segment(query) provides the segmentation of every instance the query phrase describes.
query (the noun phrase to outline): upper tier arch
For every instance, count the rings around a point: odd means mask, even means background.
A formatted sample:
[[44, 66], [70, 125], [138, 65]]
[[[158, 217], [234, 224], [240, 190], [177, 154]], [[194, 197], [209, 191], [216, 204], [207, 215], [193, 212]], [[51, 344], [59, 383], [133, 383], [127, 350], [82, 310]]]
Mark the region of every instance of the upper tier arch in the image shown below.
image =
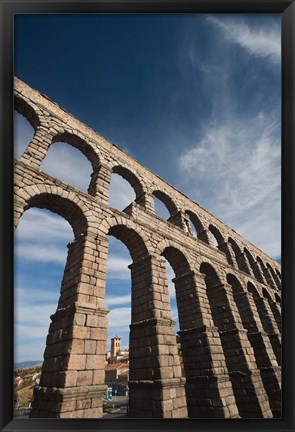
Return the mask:
[[15, 94], [14, 97], [14, 108], [17, 112], [25, 117], [31, 125], [35, 131], [41, 123], [40, 119], [38, 115], [32, 105], [27, 102], [27, 101]]

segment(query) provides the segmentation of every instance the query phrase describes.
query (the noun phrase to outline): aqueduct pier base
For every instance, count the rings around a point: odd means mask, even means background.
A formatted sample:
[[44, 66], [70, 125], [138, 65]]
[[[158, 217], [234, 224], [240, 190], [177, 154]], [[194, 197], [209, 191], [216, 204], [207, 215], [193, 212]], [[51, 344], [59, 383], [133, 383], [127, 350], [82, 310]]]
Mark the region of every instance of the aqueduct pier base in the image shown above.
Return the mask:
[[[280, 300], [281, 274], [279, 264], [195, 203], [48, 99], [16, 78], [15, 83], [15, 109], [27, 118], [36, 131], [24, 154], [15, 162], [15, 228], [25, 210], [35, 207], [48, 209], [64, 217], [72, 226], [75, 238], [68, 246], [68, 255], [56, 312], [52, 315], [44, 356], [40, 385], [35, 389], [32, 417], [79, 418], [98, 418], [102, 416], [102, 396], [106, 389], [104, 382], [108, 311], [105, 306], [105, 285], [109, 235], [115, 236], [127, 246], [133, 261], [130, 267], [132, 284], [131, 295], [129, 417], [187, 418], [265, 418], [280, 417], [281, 404], [280, 353]], [[65, 183], [42, 172], [40, 167], [51, 145], [63, 141], [79, 149], [90, 161], [93, 171], [87, 194]], [[108, 206], [109, 185], [112, 173], [117, 173], [129, 181], [135, 192], [136, 198], [122, 213]], [[168, 260], [173, 269], [180, 329], [179, 334], [186, 379], [182, 377], [175, 332], [175, 323], [172, 319], [165, 263], [162, 257]], [[168, 208], [171, 217], [166, 221], [155, 215], [153, 197], [159, 198]], [[198, 236], [193, 236], [190, 223], [194, 226]], [[213, 234], [219, 246], [211, 240]]]

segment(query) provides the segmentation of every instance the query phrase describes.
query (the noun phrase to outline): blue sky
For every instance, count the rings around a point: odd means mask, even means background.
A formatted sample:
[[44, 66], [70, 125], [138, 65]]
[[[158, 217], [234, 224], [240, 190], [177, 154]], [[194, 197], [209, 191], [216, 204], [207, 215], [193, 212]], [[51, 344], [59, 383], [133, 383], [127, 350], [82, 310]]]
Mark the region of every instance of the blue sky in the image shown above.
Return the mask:
[[[15, 73], [20, 79], [47, 96], [202, 206], [274, 258], [281, 256], [280, 234], [281, 228], [280, 199], [281, 158], [280, 149], [280, 15], [203, 15], [15, 15]], [[50, 212], [30, 209], [22, 217], [16, 232], [15, 265], [16, 322], [15, 361], [42, 359], [49, 322], [49, 316], [56, 308], [67, 249], [65, 245], [73, 239], [72, 229], [66, 221]], [[109, 338], [117, 334], [122, 337], [124, 346], [128, 346], [128, 326], [130, 322], [130, 273], [127, 267], [131, 260], [128, 250], [117, 240], [110, 236], [106, 296], [106, 304], [109, 308]], [[51, 147], [40, 169], [82, 190], [86, 190], [90, 180], [91, 166], [79, 152], [66, 144], [58, 143]], [[111, 185], [110, 205], [121, 210], [134, 199], [133, 192], [123, 179], [114, 174]], [[33, 132], [27, 121], [17, 114], [15, 120], [15, 156], [19, 157], [29, 142]], [[177, 318], [174, 287], [169, 283], [173, 316]], [[173, 278], [173, 270], [168, 265], [168, 278]]]

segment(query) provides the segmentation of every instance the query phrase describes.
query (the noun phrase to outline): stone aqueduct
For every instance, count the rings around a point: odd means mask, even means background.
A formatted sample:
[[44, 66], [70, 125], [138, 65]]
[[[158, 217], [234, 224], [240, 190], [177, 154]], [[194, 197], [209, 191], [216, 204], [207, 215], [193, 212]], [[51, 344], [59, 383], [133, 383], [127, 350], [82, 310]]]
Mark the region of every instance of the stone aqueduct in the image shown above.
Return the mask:
[[[52, 316], [46, 346], [40, 384], [35, 390], [32, 417], [79, 418], [98, 418], [102, 416], [102, 396], [105, 391], [104, 374], [107, 333], [107, 310], [105, 306], [105, 285], [108, 245], [107, 234], [113, 235], [127, 246], [133, 261], [130, 266], [132, 285], [131, 299], [129, 409], [129, 417], [187, 418], [265, 418], [280, 417], [281, 398], [280, 359], [280, 327], [281, 317], [280, 300], [281, 274], [279, 264], [206, 211], [47, 98], [15, 78], [15, 109], [26, 117], [36, 132], [24, 153], [15, 163], [15, 228], [23, 213], [31, 207], [46, 208], [64, 217], [73, 228], [75, 239], [68, 247], [68, 254], [57, 310]], [[87, 194], [42, 172], [40, 166], [51, 144], [62, 141], [79, 149], [90, 160], [93, 170]], [[112, 173], [118, 173], [130, 183], [137, 198], [122, 213], [108, 206], [108, 191]], [[164, 256], [173, 268], [180, 327], [179, 333], [186, 379], [182, 377], [176, 340], [175, 325], [171, 313]], [[155, 215], [153, 196], [165, 203], [171, 215], [167, 222]], [[187, 217], [196, 228], [197, 237], [188, 232]], [[218, 247], [212, 242], [211, 233], [217, 238]]]

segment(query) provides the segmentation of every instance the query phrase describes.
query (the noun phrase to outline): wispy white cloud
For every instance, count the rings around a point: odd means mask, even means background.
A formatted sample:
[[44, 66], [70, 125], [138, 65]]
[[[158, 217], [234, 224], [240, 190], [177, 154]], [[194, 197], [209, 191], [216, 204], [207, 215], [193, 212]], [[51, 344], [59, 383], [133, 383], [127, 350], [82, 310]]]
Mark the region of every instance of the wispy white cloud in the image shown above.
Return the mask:
[[125, 208], [132, 202], [134, 201], [136, 197], [134, 191], [129, 182], [117, 174], [113, 174], [111, 180], [109, 194], [109, 203], [110, 207], [115, 208], [121, 211]]
[[110, 330], [108, 331], [111, 333], [118, 332], [124, 330], [129, 330], [129, 326], [131, 322], [131, 307], [123, 307], [119, 308], [115, 308], [111, 310], [107, 317], [108, 317], [109, 324], [108, 326]]
[[[279, 96], [280, 70], [278, 66], [280, 59], [280, 28], [279, 21], [273, 22], [260, 20], [256, 22], [235, 16], [210, 16], [206, 20], [213, 33], [212, 40], [220, 47], [224, 46], [224, 50], [213, 49], [208, 43], [206, 49], [202, 49], [199, 41], [194, 39], [189, 31], [185, 33], [187, 48], [180, 53], [182, 72], [185, 77], [190, 73], [192, 91], [198, 96], [200, 86], [204, 93], [201, 94], [210, 108], [206, 117], [198, 118], [202, 113], [202, 107], [196, 110], [195, 123], [188, 134], [178, 138], [180, 152], [178, 161], [180, 180], [178, 184], [179, 189], [261, 249], [272, 256], [281, 255], [280, 234], [280, 219], [281, 137]], [[237, 67], [231, 47], [232, 42], [239, 48], [234, 55], [246, 53], [272, 61], [256, 62], [251, 65], [249, 79], [240, 81], [241, 89], [237, 88], [237, 80], [235, 74], [241, 66]], [[261, 87], [261, 73], [265, 73], [274, 90], [271, 98], [267, 87]], [[243, 70], [247, 71], [248, 56], [241, 56]], [[220, 34], [227, 38], [221, 41]], [[267, 70], [272, 71], [267, 76]]]
[[16, 239], [27, 240], [34, 239], [38, 239], [42, 235], [43, 241], [51, 240], [53, 233], [56, 240], [62, 240], [66, 241], [73, 237], [73, 232], [70, 225], [66, 220], [59, 216], [55, 214], [48, 211], [33, 208], [25, 212], [20, 220], [21, 230], [16, 230]]
[[19, 303], [20, 305], [23, 304], [33, 305], [48, 304], [56, 305], [58, 300], [58, 295], [57, 290], [52, 289], [52, 290], [48, 289], [44, 290], [44, 289], [37, 289], [30, 287], [30, 296], [28, 296], [29, 287], [24, 285], [20, 287], [20, 286], [15, 287], [14, 292], [15, 298], [15, 302]]
[[128, 295], [119, 296], [111, 297], [107, 297], [106, 299], [106, 303], [107, 307], [113, 306], [116, 305], [123, 305], [130, 304], [131, 302], [131, 296], [130, 294]]
[[252, 27], [247, 23], [239, 19], [232, 17], [225, 19], [220, 19], [213, 16], [208, 16], [207, 20], [218, 27], [228, 41], [239, 45], [253, 55], [259, 57], [269, 58], [274, 63], [279, 63], [281, 58], [280, 30], [279, 26], [266, 26]]
[[[279, 119], [271, 119], [269, 114], [261, 112], [258, 116], [253, 118], [231, 116], [224, 122], [209, 122], [202, 138], [196, 145], [182, 154], [179, 159], [179, 166], [184, 175], [184, 181], [189, 188], [188, 182], [192, 181], [199, 186], [197, 190], [190, 190], [190, 195], [215, 215], [235, 229], [255, 244], [273, 256], [280, 254], [280, 208], [278, 204], [280, 200], [280, 124]], [[275, 233], [276, 240], [274, 243], [270, 235], [270, 224]], [[269, 228], [263, 230], [264, 225]]]
[[66, 263], [67, 254], [66, 251], [61, 249], [60, 246], [47, 245], [35, 244], [27, 244], [29, 245], [22, 244], [18, 244], [15, 248], [15, 254], [18, 259], [22, 259], [27, 261], [44, 262], [54, 262], [62, 264]]
[[130, 280], [130, 270], [127, 266], [131, 264], [131, 260], [127, 258], [122, 257], [115, 255], [109, 254], [107, 264], [107, 278], [110, 279], [115, 279]]
[[22, 259], [26, 261], [41, 262], [53, 262], [65, 264], [67, 255], [67, 251], [66, 244], [73, 240], [73, 232], [68, 222], [59, 216], [45, 210], [35, 209], [30, 209], [24, 213], [15, 234], [15, 255], [18, 260]]
[[77, 149], [65, 143], [60, 142], [52, 144], [44, 160], [41, 165], [41, 170], [77, 188], [82, 191], [86, 192], [90, 183], [90, 176], [92, 172], [92, 168], [90, 163], [86, 157]]
[[48, 332], [50, 321], [50, 315], [54, 313], [57, 306], [57, 302], [40, 305], [33, 304], [29, 301], [26, 302], [19, 305], [15, 310], [15, 315], [17, 324], [16, 327], [16, 336], [18, 340], [27, 339], [27, 338], [32, 339], [41, 338], [45, 339]]

